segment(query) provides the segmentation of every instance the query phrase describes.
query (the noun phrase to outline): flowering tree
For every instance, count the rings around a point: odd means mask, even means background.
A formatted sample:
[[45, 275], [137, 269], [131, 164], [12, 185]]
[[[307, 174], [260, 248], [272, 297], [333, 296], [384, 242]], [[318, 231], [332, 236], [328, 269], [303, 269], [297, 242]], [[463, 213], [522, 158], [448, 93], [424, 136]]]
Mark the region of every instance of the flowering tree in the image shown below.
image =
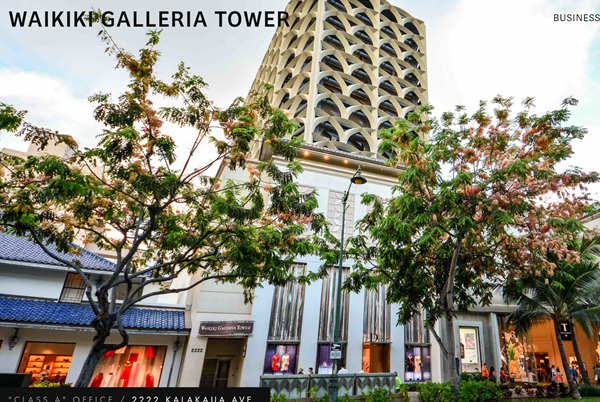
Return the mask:
[[[391, 199], [387, 200], [365, 193], [362, 203], [372, 205], [372, 210], [357, 224], [363, 232], [354, 239], [351, 254], [356, 260], [355, 269], [346, 286], [353, 289], [379, 281], [390, 284], [387, 296], [388, 302], [400, 303], [399, 323], [408, 323], [415, 314], [426, 313], [426, 325], [439, 344], [450, 372], [453, 392], [458, 397], [460, 386], [457, 363], [454, 317], [473, 306], [490, 304], [494, 289], [506, 278], [512, 278], [522, 274], [551, 275], [556, 265], [546, 257], [548, 249], [563, 261], [578, 261], [578, 253], [567, 246], [574, 233], [584, 229], [577, 219], [590, 209], [591, 202], [585, 184], [598, 181], [598, 175], [575, 169], [559, 172], [556, 165], [572, 156], [571, 142], [585, 135], [583, 128], [563, 125], [569, 118], [568, 106], [577, 104], [573, 98], [565, 100], [561, 109], [539, 116], [529, 114], [533, 99], [525, 99], [523, 111], [511, 116], [512, 99], [498, 96], [492, 101], [497, 108], [489, 115], [484, 101], [471, 117], [459, 106], [455, 113], [444, 113], [439, 121], [426, 117], [431, 110], [429, 106], [421, 107], [421, 113], [411, 113], [392, 128], [380, 133], [382, 140], [380, 151], [392, 153], [389, 163], [402, 168]], [[434, 326], [442, 318], [445, 326], [445, 341], [438, 335]], [[415, 132], [433, 137], [429, 142], [423, 141]]]
[[[96, 94], [89, 99], [97, 105], [94, 118], [106, 126], [96, 147], [81, 150], [71, 137], [24, 122], [18, 134], [44, 148], [51, 141], [66, 143], [74, 152], [68, 159], [50, 155], [30, 156], [26, 159], [4, 156], [2, 162], [7, 170], [0, 190], [0, 226], [16, 235], [27, 236], [52, 257], [79, 273], [86, 286], [87, 299], [95, 316], [91, 324], [96, 331], [92, 346], [75, 386], [88, 386], [98, 360], [104, 353], [127, 345], [129, 337], [122, 321], [123, 314], [138, 303], [150, 297], [189, 290], [207, 280], [226, 281], [243, 285], [249, 302], [252, 291], [263, 280], [278, 286], [294, 279], [289, 269], [297, 255], [318, 254], [319, 241], [312, 236], [325, 227], [324, 217], [314, 212], [318, 202], [313, 194], [300, 195], [294, 180], [302, 168], [294, 159], [299, 141], [283, 139], [294, 131], [294, 126], [281, 111], [271, 108], [264, 96], [255, 93], [247, 102], [238, 98], [228, 109], [217, 108], [204, 94], [205, 82], [182, 63], [169, 82], [159, 79], [154, 68], [160, 54], [155, 47], [159, 41], [159, 32], [149, 32], [149, 41], [137, 57], [118, 47], [106, 30], [100, 33], [108, 45], [108, 52], [117, 58], [117, 67], [128, 72], [131, 79], [126, 91], [114, 101], [109, 94]], [[115, 272], [102, 284], [94, 286], [82, 271], [80, 262], [64, 259], [52, 251], [47, 244], [55, 244], [61, 252], [77, 252], [71, 244], [78, 235], [115, 254]], [[273, 154], [288, 162], [282, 170], [271, 160], [255, 163], [248, 160], [252, 143], [262, 137], [268, 138]], [[245, 183], [222, 182], [207, 173], [214, 164], [228, 164], [231, 169], [248, 169], [249, 179]], [[166, 121], [195, 132], [191, 148], [177, 151], [177, 128], [168, 130], [162, 126]], [[193, 157], [208, 141], [214, 144], [216, 155], [209, 163], [198, 164]], [[13, 108], [5, 111], [6, 127], [15, 130], [23, 116]], [[170, 283], [184, 273], [194, 278], [187, 286], [175, 288]], [[151, 99], [158, 96], [174, 101], [172, 106], [156, 109]], [[117, 345], [106, 344], [107, 337], [117, 330], [123, 340]], [[117, 287], [125, 291], [122, 300], [117, 301]], [[215, 130], [222, 130], [221, 140], [210, 135]]]

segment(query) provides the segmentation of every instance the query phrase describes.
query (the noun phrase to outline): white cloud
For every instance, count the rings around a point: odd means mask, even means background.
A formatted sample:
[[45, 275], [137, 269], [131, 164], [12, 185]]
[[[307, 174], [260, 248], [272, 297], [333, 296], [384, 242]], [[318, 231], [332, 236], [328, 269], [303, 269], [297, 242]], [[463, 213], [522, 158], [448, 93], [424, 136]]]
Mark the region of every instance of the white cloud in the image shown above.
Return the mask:
[[[0, 81], [2, 85], [0, 91], [0, 98], [4, 103], [11, 104], [19, 110], [29, 110], [25, 120], [35, 125], [55, 130], [65, 134], [70, 134], [80, 143], [88, 146], [94, 144], [95, 136], [102, 132], [103, 126], [93, 119], [93, 113], [94, 107], [84, 98], [75, 97], [68, 85], [54, 78], [34, 73], [2, 69], [0, 73]], [[26, 150], [28, 146], [21, 139], [6, 133], [2, 133], [0, 146], [13, 149]]]

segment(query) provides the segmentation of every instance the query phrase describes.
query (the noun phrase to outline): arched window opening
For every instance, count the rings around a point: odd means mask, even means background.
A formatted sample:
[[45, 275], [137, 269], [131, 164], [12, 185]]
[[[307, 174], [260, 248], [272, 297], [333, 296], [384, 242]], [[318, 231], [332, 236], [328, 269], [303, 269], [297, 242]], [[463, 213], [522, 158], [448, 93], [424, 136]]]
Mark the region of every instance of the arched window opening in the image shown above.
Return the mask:
[[381, 31], [390, 37], [394, 39], [397, 39], [397, 36], [395, 32], [388, 26], [385, 26], [381, 28]]
[[420, 105], [421, 103], [421, 102], [417, 95], [413, 92], [409, 92], [403, 97], [407, 100], [415, 105]]
[[365, 63], [372, 64], [373, 64], [371, 59], [367, 52], [363, 49], [358, 49], [352, 54], [355, 56]]
[[394, 76], [398, 76], [398, 75], [395, 69], [392, 64], [388, 62], [385, 62], [380, 65], [380, 69], [384, 70], [388, 75]]
[[286, 93], [282, 99], [280, 103], [279, 109], [280, 108], [282, 108], [284, 104], [288, 102], [290, 98], [289, 96], [290, 95]]
[[[315, 131], [316, 133], [325, 138], [332, 141], [339, 141], [339, 136], [335, 129], [330, 123], [326, 122], [325, 122], [318, 125]], [[315, 143], [319, 140], [315, 139]]]
[[366, 84], [371, 84], [371, 80], [368, 74], [362, 69], [358, 69], [353, 71], [351, 75], [357, 78], [362, 82]]
[[390, 101], [386, 100], [380, 104], [379, 109], [384, 112], [390, 115], [398, 117], [398, 113], [393, 105]]
[[370, 124], [369, 120], [365, 114], [362, 111], [358, 110], [351, 114], [349, 118], [352, 121], [357, 124], [361, 127], [370, 128]]
[[356, 89], [358, 90], [353, 91], [350, 96], [359, 102], [364, 105], [371, 105], [370, 100], [366, 93], [361, 89]]
[[348, 140], [348, 144], [352, 146], [361, 151], [369, 152], [370, 151], [370, 147], [367, 140], [362, 134], [358, 133], [356, 133], [351, 136]]
[[332, 93], [340, 93], [342, 92], [341, 87], [337, 81], [334, 78], [330, 77], [325, 77], [320, 81], [320, 85], [324, 87], [329, 91]]
[[346, 12], [347, 11], [344, 5], [340, 1], [336, 0], [327, 0], [327, 4], [328, 3], [332, 5], [336, 8], [344, 12]]
[[419, 35], [421, 35], [420, 34], [416, 26], [411, 22], [408, 23], [404, 25], [409, 31], [410, 31], [414, 34]]
[[396, 96], [398, 96], [398, 93], [396, 89], [390, 81], [385, 81], [380, 84], [380, 89], [381, 89], [389, 94]]
[[411, 73], [407, 75], [406, 74], [405, 80], [406, 80], [416, 87], [420, 87], [420, 83], [417, 77], [412, 73]]
[[369, 9], [374, 9], [372, 3], [368, 0], [358, 0], [363, 6]]
[[373, 44], [372, 40], [368, 34], [363, 30], [359, 31], [358, 30], [355, 34], [356, 37], [360, 39], [365, 43], [371, 45]]
[[326, 24], [327, 23], [328, 23], [338, 29], [341, 30], [345, 31], [345, 28], [343, 24], [340, 19], [334, 16], [330, 16], [325, 19]]
[[373, 23], [369, 17], [364, 13], [360, 13], [356, 15], [356, 18], [360, 20], [366, 24], [364, 25], [367, 25], [373, 27]]
[[306, 110], [307, 105], [307, 101], [306, 100], [302, 100], [295, 112], [294, 115], [294, 117], [297, 117], [305, 108]]
[[412, 56], [409, 56], [405, 58], [404, 61], [408, 63], [413, 67], [415, 68], [419, 68], [419, 65], [417, 60]]
[[388, 20], [393, 22], [398, 23], [398, 22], [395, 16], [391, 11], [391, 10], [388, 9], [381, 12], [381, 14]]
[[284, 66], [285, 69], [294, 59], [295, 57], [293, 54], [291, 55], [290, 55]]
[[302, 72], [305, 68], [307, 66], [312, 62], [312, 57], [308, 57], [303, 64], [300, 70]]
[[323, 63], [335, 71], [342, 72], [344, 71], [341, 62], [335, 56], [331, 55], [328, 55], [322, 58]]
[[385, 52], [389, 55], [395, 57], [397, 57], [397, 54], [395, 50], [390, 44], [386, 43], [381, 46], [381, 50]]
[[404, 41], [404, 43], [414, 50], [417, 51], [419, 51], [419, 48], [416, 42], [412, 39], [408, 39]]
[[337, 105], [330, 99], [323, 99], [318, 103], [317, 108], [318, 109], [326, 113], [327, 115], [340, 117], [341, 115], [340, 111]]

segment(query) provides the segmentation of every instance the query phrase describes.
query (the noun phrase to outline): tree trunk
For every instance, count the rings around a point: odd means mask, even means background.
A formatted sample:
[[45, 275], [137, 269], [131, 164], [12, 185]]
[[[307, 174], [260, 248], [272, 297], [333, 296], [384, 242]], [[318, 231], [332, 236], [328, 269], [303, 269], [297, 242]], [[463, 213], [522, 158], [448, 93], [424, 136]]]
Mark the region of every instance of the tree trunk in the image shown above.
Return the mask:
[[77, 380], [74, 385], [74, 387], [88, 387], [90, 383], [97, 364], [101, 357], [106, 352], [105, 347], [105, 341], [107, 337], [97, 334], [94, 338], [93, 345], [84, 363], [79, 376]]
[[583, 363], [583, 361], [578, 344], [577, 334], [576, 333], [575, 322], [573, 318], [569, 320], [572, 330], [572, 343], [580, 373], [584, 384], [590, 386], [590, 380], [586, 369]]
[[571, 390], [572, 398], [576, 400], [582, 400], [577, 387], [571, 374], [569, 369], [569, 365], [566, 354], [563, 342], [561, 338], [560, 323], [554, 319], [555, 334], [559, 349], [563, 366], [564, 374], [568, 381], [569, 386]]
[[460, 383], [460, 378], [458, 374], [458, 369], [456, 359], [456, 344], [454, 328], [454, 317], [451, 310], [446, 309], [445, 314], [447, 343], [447, 352], [448, 350], [447, 358], [450, 364], [450, 381], [453, 393], [457, 401], [458, 400], [461, 388]]

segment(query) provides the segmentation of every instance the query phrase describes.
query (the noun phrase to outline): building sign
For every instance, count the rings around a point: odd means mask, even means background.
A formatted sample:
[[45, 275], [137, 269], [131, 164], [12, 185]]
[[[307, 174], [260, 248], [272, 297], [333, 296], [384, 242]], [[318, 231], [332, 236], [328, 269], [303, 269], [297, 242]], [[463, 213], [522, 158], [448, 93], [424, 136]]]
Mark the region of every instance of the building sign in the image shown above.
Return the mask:
[[254, 322], [250, 321], [242, 321], [220, 322], [213, 321], [211, 322], [200, 322], [199, 336], [248, 336], [252, 335]]
[[572, 339], [572, 331], [571, 326], [569, 322], [564, 322], [560, 323], [560, 333], [561, 339], [567, 341], [571, 341]]
[[335, 360], [342, 359], [342, 345], [339, 343], [334, 343], [331, 345], [330, 354], [330, 358], [331, 360]]

